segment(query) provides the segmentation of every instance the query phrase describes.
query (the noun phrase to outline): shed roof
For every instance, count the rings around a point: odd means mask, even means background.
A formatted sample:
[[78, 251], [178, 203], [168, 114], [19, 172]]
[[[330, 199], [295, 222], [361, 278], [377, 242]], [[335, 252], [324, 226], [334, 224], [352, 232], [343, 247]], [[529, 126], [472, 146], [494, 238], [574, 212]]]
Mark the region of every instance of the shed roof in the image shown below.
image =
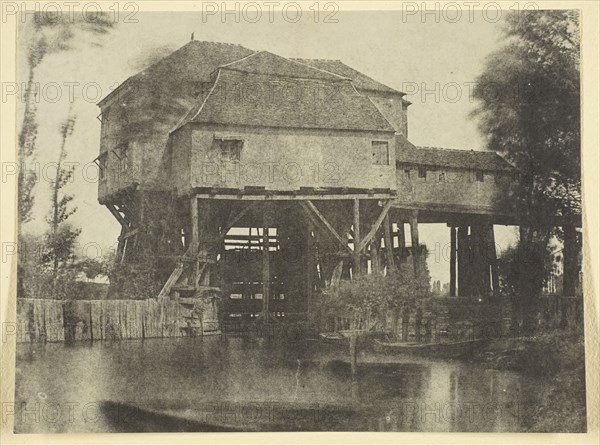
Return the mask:
[[432, 147], [423, 147], [415, 146], [411, 143], [402, 135], [396, 135], [396, 160], [397, 164], [409, 164], [457, 168], [478, 170], [495, 171], [508, 171], [516, 169], [502, 157], [495, 152], [491, 151], [483, 151], [463, 150]]

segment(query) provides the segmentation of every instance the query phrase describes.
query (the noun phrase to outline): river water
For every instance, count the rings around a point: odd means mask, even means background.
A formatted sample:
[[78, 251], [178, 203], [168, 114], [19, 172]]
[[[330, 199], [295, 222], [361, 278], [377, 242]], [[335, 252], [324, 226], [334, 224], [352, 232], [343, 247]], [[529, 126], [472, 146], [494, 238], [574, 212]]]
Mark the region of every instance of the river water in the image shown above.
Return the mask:
[[319, 430], [357, 431], [477, 431], [482, 432], [519, 431], [527, 428], [543, 385], [540, 381], [517, 373], [491, 370], [456, 360], [429, 359], [360, 352], [357, 375], [350, 374], [347, 346], [305, 341], [292, 344], [265, 339], [208, 337], [74, 343], [70, 344], [17, 344], [15, 432], [83, 432], [261, 430], [290, 431]]

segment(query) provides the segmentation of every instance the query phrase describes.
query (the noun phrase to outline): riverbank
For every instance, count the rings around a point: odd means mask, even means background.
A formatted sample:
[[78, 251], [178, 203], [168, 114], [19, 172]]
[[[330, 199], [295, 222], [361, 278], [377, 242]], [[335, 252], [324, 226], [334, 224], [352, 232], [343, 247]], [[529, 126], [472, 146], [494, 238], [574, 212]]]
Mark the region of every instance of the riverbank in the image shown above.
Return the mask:
[[525, 337], [497, 339], [488, 344], [485, 348], [465, 360], [471, 363], [478, 364], [497, 370], [523, 373], [544, 381], [543, 392], [540, 399], [542, 403], [535, 409], [531, 425], [526, 431], [543, 432], [586, 432], [585, 355], [583, 334], [566, 331], [557, 331], [550, 334]]

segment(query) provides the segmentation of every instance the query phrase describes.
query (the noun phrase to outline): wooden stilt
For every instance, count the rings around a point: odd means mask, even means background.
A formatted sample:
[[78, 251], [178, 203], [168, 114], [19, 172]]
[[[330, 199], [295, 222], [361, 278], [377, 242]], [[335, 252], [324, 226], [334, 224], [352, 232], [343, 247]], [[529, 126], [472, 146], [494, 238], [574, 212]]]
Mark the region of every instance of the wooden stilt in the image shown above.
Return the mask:
[[491, 272], [493, 293], [494, 297], [499, 297], [499, 274], [497, 257], [494, 228], [493, 225], [490, 225], [489, 230], [489, 245], [488, 249], [489, 251]]
[[354, 263], [353, 276], [359, 276], [362, 272], [362, 267], [360, 245], [361, 245], [360, 210], [360, 199], [354, 199], [353, 219], [354, 241], [354, 252], [353, 250]]
[[450, 290], [450, 296], [455, 297], [456, 295], [456, 249], [456, 229], [453, 225], [450, 228]]
[[371, 263], [372, 273], [376, 274], [380, 274], [382, 270], [381, 263], [381, 256], [380, 252], [381, 239], [378, 232], [372, 239], [370, 246], [371, 256]]
[[405, 229], [405, 225], [404, 221], [401, 221], [397, 223], [398, 229], [398, 247], [400, 255], [400, 261], [403, 263], [405, 259], [406, 255], [406, 244]]
[[199, 223], [198, 204], [198, 200], [195, 196], [190, 199], [190, 210], [191, 232], [191, 243], [189, 252], [194, 259], [192, 274], [193, 285], [198, 278], [199, 268], [198, 255], [199, 251]]
[[418, 214], [415, 210], [410, 217], [409, 224], [410, 222], [411, 236], [412, 252], [414, 272], [417, 277], [420, 273], [420, 247], [419, 243], [418, 220]]
[[262, 254], [262, 271], [263, 293], [263, 299], [262, 316], [265, 323], [270, 319], [270, 312], [269, 308], [270, 298], [270, 283], [271, 279], [270, 268], [269, 234], [270, 218], [270, 209], [264, 211], [263, 218]]
[[396, 269], [393, 254], [393, 242], [392, 238], [391, 231], [392, 230], [390, 221], [389, 214], [386, 214], [384, 221], [384, 239], [386, 254], [386, 264], [389, 272]]
[[467, 296], [471, 294], [468, 286], [468, 280], [467, 276], [468, 272], [469, 257], [468, 242], [468, 226], [459, 226], [457, 233], [457, 243], [458, 257], [457, 268], [458, 296]]
[[305, 240], [305, 258], [306, 274], [305, 278], [306, 282], [306, 309], [307, 313], [310, 313], [311, 309], [312, 298], [314, 286], [314, 277], [315, 271], [314, 256], [313, 245], [312, 228], [310, 224], [306, 229]]

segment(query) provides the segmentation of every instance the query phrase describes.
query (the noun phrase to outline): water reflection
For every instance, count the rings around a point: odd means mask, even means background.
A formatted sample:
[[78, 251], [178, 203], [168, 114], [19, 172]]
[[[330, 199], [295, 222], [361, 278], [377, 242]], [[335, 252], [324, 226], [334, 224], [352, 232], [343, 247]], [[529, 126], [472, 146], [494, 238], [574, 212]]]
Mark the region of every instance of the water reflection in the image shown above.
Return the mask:
[[292, 345], [266, 339], [206, 337], [133, 341], [63, 344], [18, 344], [17, 352], [15, 427], [17, 432], [58, 432], [250, 430], [485, 431], [520, 431], [527, 423], [527, 415], [541, 384], [518, 374], [488, 370], [461, 362], [405, 357], [390, 358], [379, 354], [361, 352], [357, 375], [351, 376], [346, 347], [314, 343], [296, 343]]

